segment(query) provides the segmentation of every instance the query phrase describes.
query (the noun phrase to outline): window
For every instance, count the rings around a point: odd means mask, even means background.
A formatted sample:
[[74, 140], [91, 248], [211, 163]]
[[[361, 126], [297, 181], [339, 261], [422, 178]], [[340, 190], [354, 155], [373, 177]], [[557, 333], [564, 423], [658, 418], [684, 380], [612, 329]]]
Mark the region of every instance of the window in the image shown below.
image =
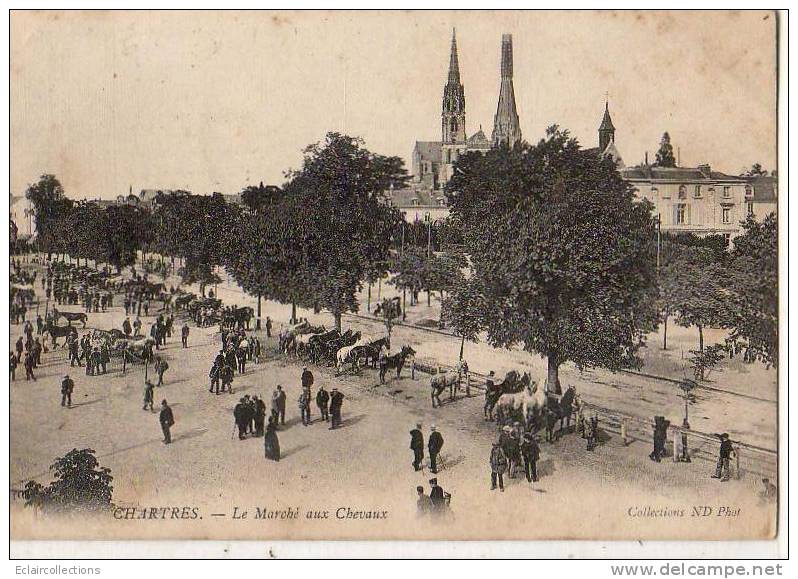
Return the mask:
[[687, 217], [688, 213], [686, 204], [677, 204], [675, 207], [675, 220], [674, 220], [677, 225], [682, 225], [687, 224]]
[[731, 240], [731, 234], [729, 233], [725, 233], [724, 236], [725, 246], [728, 247], [730, 246]]
[[681, 199], [685, 199], [686, 197], [686, 186], [684, 185], [680, 185], [679, 187], [678, 194], [678, 198]]
[[412, 205], [414, 206], [418, 206], [420, 203], [418, 198], [413, 198], [412, 201]]
[[694, 193], [694, 197], [696, 198], [700, 198], [702, 194], [701, 187], [701, 185], [695, 185]]
[[749, 201], [747, 204], [747, 213], [749, 216], [753, 216], [754, 214], [754, 206], [753, 202]]
[[731, 187], [729, 186], [724, 186], [723, 189], [723, 197], [726, 198], [730, 198], [731, 196]]
[[723, 207], [722, 210], [722, 223], [727, 224], [731, 223], [731, 208], [729, 207]]

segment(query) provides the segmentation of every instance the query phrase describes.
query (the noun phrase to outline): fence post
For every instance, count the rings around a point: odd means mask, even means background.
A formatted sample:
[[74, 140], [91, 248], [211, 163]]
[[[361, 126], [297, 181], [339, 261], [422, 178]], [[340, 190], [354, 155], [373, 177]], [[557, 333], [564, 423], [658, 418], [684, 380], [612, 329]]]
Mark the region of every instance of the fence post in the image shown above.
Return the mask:
[[415, 360], [413, 360], [411, 364], [411, 379], [415, 380], [415, 373], [416, 367]]
[[627, 427], [627, 422], [625, 417], [621, 417], [621, 423], [620, 428], [622, 441], [624, 446], [628, 446]]
[[470, 372], [466, 372], [466, 397], [470, 397], [471, 395], [470, 382]]

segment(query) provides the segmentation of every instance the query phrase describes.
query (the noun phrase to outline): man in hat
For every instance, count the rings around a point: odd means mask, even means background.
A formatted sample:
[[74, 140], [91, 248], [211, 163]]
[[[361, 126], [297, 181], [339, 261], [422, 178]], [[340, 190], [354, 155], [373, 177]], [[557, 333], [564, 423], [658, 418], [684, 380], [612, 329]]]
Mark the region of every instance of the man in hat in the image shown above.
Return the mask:
[[410, 431], [411, 440], [410, 447], [414, 454], [413, 466], [415, 471], [419, 471], [424, 457], [423, 448], [424, 450], [424, 439], [421, 431], [422, 425], [418, 423], [415, 428]]
[[508, 465], [508, 461], [504, 451], [499, 440], [493, 443], [490, 456], [491, 478], [491, 490], [496, 490], [497, 478], [500, 490], [504, 493], [503, 475], [506, 470]]
[[164, 436], [164, 443], [168, 444], [172, 443], [170, 429], [175, 423], [174, 416], [171, 408], [168, 404], [166, 399], [164, 399], [161, 404], [162, 408], [159, 416], [159, 420]]
[[330, 429], [334, 429], [340, 425], [341, 421], [341, 412], [344, 396], [337, 388], [332, 388], [331, 393], [330, 409], [331, 415], [331, 425]]
[[284, 425], [285, 423], [285, 417], [286, 397], [285, 393], [282, 389], [281, 385], [278, 384], [275, 391], [273, 392], [272, 401], [272, 415], [274, 418], [274, 425], [276, 426], [279, 418], [280, 423]]
[[442, 487], [438, 486], [437, 478], [433, 478], [428, 481], [431, 487], [431, 489], [429, 497], [432, 505], [432, 514], [440, 514], [445, 508], [445, 496]]
[[719, 456], [715, 472], [712, 476], [712, 478], [720, 479], [723, 482], [727, 482], [730, 477], [730, 460], [734, 452], [728, 433], [719, 434], [720, 441]]
[[147, 380], [145, 381], [144, 400], [143, 410], [147, 410], [149, 405], [149, 409], [152, 413], [154, 410], [153, 406], [154, 400], [154, 385], [151, 381]]
[[311, 422], [311, 398], [310, 387], [303, 387], [303, 389], [298, 400], [298, 406], [300, 410], [302, 422], [303, 426], [308, 426]]
[[62, 407], [66, 405], [71, 408], [71, 397], [74, 390], [74, 381], [68, 376], [70, 375], [65, 375], [62, 381], [61, 386], [61, 392], [62, 396], [61, 405]]
[[325, 390], [323, 383], [317, 392], [316, 397], [316, 403], [321, 415], [323, 421], [329, 421], [329, 408], [328, 410], [330, 394]]
[[244, 440], [246, 437], [246, 433], [248, 421], [246, 402], [245, 398], [241, 397], [239, 403], [234, 408], [233, 414], [235, 423], [238, 429], [238, 436], [239, 440]]
[[188, 348], [188, 341], [190, 330], [186, 321], [181, 328], [181, 336], [182, 348]]
[[524, 463], [524, 469], [526, 476], [528, 482], [537, 482], [538, 480], [536, 464], [539, 458], [540, 450], [538, 443], [532, 433], [525, 433], [521, 445], [521, 452]]
[[266, 414], [266, 405], [259, 395], [254, 395], [253, 400], [255, 404], [255, 414], [254, 418], [255, 432], [255, 437], [260, 437], [264, 435], [265, 420]]
[[437, 473], [437, 458], [444, 443], [443, 437], [437, 430], [436, 425], [431, 425], [431, 433], [428, 442], [428, 449], [430, 457], [430, 469], [433, 474]]

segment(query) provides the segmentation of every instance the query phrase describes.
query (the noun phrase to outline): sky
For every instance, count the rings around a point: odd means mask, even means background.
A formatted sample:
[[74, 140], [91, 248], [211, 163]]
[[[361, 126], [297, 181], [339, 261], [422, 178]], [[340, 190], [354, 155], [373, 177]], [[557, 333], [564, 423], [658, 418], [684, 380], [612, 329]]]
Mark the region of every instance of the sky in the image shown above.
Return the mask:
[[707, 162], [715, 169], [735, 174], [757, 161], [768, 169], [776, 169], [776, 21], [770, 12], [470, 12], [466, 11], [390, 12], [14, 12], [11, 17], [11, 191], [18, 195], [43, 172], [57, 175], [69, 197], [109, 198], [147, 188], [233, 193], [252, 183], [283, 184], [285, 171], [301, 166], [302, 149], [333, 130], [361, 137], [372, 152], [403, 157], [408, 167], [415, 140], [440, 140], [441, 97], [447, 75], [452, 29], [456, 28], [461, 77], [465, 90], [467, 135], [482, 128], [490, 138], [498, 95], [501, 34], [513, 34], [515, 91], [523, 138], [535, 143], [552, 123], [568, 129], [586, 147], [594, 147], [607, 93], [619, 150], [628, 166], [641, 162], [647, 150], [652, 161], [662, 133], [668, 130], [683, 167]]

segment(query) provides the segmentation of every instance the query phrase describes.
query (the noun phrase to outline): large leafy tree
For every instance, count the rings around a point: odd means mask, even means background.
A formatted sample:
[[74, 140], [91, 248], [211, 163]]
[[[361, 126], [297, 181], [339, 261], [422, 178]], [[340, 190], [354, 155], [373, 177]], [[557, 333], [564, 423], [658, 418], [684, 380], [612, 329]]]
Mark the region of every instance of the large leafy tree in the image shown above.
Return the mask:
[[263, 181], [257, 186], [248, 186], [243, 189], [241, 193], [241, 202], [252, 212], [258, 212], [278, 202], [281, 196], [282, 192], [280, 188], [275, 186], [264, 186]]
[[45, 174], [35, 183], [28, 187], [25, 194], [32, 204], [34, 209], [37, 234], [40, 247], [49, 253], [62, 241], [56, 234], [57, 222], [68, 214], [73, 204], [71, 200], [65, 197], [64, 190], [58, 179], [53, 174]]
[[138, 250], [151, 241], [152, 228], [149, 222], [150, 214], [148, 210], [126, 204], [109, 206], [105, 211], [105, 216], [108, 227], [104, 260], [119, 271], [124, 267], [134, 264]]
[[553, 126], [536, 146], [522, 143], [510, 149], [502, 146], [483, 154], [467, 154], [460, 158], [447, 188], [451, 210], [465, 227], [465, 238], [478, 282], [484, 290], [486, 331], [490, 344], [507, 347], [517, 345], [547, 358], [547, 380], [550, 390], [559, 391], [559, 367], [568, 360], [580, 367], [602, 366], [613, 370], [641, 365], [637, 352], [645, 336], [656, 325], [656, 304], [652, 296], [655, 285], [655, 232], [650, 203], [636, 200], [631, 186], [622, 179], [611, 160], [602, 160], [594, 152], [582, 150], [566, 131]]
[[283, 188], [286, 206], [280, 208], [290, 211], [294, 217], [292, 231], [299, 234], [291, 240], [303, 249], [302, 261], [295, 268], [301, 272], [316, 303], [333, 313], [337, 329], [341, 329], [341, 315], [348, 311], [357, 311], [358, 305], [355, 295], [374, 263], [387, 261], [391, 235], [401, 217], [397, 210], [380, 202], [382, 194], [390, 188], [403, 186], [408, 178], [401, 158], [374, 154], [366, 149], [361, 140], [337, 133], [328, 133], [324, 142], [312, 145], [305, 149], [302, 169], [289, 173], [289, 180]]
[[670, 136], [668, 132], [665, 132], [662, 136], [656, 156], [655, 165], [661, 167], [676, 167], [676, 160], [674, 156], [673, 149]]
[[735, 238], [731, 256], [730, 279], [729, 287], [733, 296], [730, 343], [744, 349], [749, 360], [758, 359], [768, 364], [778, 366], [778, 230], [776, 213], [772, 213], [759, 223], [751, 215], [743, 224], [743, 234]]

